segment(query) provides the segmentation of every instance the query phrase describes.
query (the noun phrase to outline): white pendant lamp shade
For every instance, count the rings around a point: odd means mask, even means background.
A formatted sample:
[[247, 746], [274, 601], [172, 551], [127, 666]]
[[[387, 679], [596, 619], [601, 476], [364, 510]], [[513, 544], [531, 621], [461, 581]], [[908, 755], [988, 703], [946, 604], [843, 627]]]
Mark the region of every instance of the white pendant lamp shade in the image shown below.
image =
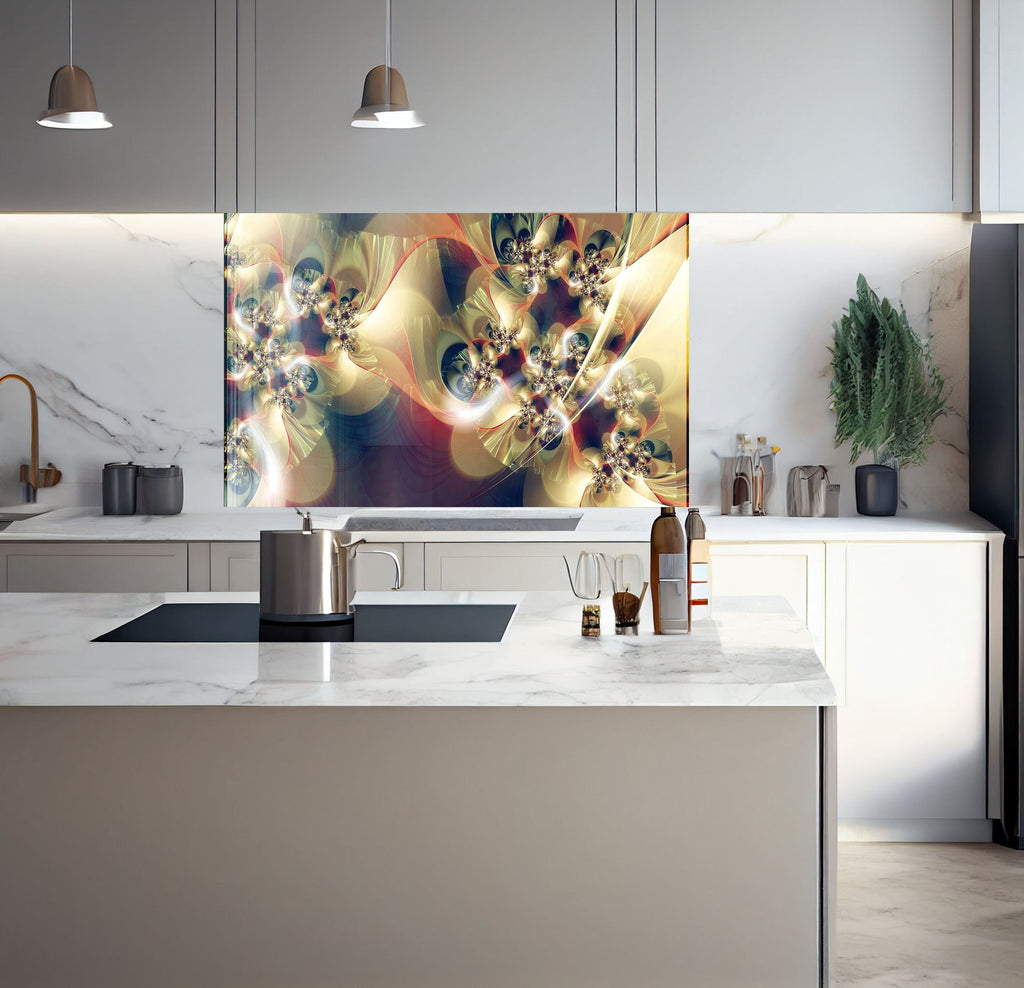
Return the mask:
[[353, 127], [366, 128], [408, 129], [424, 126], [424, 122], [410, 106], [403, 77], [391, 64], [391, 0], [385, 0], [385, 61], [370, 70], [365, 77], [361, 105], [353, 115], [351, 123]]
[[66, 65], [57, 70], [52, 77], [49, 93], [48, 108], [39, 115], [36, 122], [45, 127], [71, 129], [102, 129], [111, 127], [112, 123], [103, 112], [98, 110], [93, 84], [87, 72], [78, 66]]
[[422, 120], [409, 104], [404, 81], [398, 69], [379, 64], [367, 73], [364, 82], [361, 107], [353, 114], [352, 127], [415, 128], [425, 125]]
[[87, 72], [73, 62], [73, 0], [69, 0], [69, 54], [68, 63], [57, 70], [51, 79], [47, 109], [37, 117], [37, 123], [44, 127], [68, 129], [104, 129], [112, 126], [112, 122], [98, 108], [93, 84]]

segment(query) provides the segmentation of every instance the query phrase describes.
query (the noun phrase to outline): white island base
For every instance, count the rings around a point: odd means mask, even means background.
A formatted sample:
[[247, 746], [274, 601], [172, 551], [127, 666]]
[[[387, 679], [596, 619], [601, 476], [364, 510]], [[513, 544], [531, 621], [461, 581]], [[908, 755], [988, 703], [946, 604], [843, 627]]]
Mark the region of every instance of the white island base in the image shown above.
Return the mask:
[[798, 988], [827, 984], [828, 875], [835, 834], [830, 787], [832, 707], [482, 708], [8, 707], [0, 718], [4, 838], [0, 845], [0, 945], [4, 983], [21, 986], [247, 986], [358, 986], [362, 988], [677, 988], [681, 985]]

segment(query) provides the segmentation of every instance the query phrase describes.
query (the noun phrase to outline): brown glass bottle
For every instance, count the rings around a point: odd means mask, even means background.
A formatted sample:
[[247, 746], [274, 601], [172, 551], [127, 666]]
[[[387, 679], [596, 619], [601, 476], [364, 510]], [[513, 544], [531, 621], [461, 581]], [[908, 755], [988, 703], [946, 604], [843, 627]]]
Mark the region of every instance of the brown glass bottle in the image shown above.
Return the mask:
[[[686, 631], [686, 592], [687, 584], [685, 535], [674, 506], [662, 506], [660, 515], [653, 523], [651, 533], [650, 587], [652, 595], [655, 634]], [[680, 613], [678, 596], [682, 595]]]

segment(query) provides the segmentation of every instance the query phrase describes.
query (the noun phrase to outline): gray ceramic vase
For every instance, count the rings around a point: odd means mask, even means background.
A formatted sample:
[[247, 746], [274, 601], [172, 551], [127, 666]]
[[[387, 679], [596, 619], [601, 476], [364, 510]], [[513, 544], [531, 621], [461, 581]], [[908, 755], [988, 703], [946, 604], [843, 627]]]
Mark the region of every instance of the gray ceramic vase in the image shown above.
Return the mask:
[[879, 464], [867, 464], [856, 467], [855, 474], [856, 508], [859, 514], [870, 516], [891, 516], [896, 514], [899, 502], [898, 485], [898, 471], [892, 467]]

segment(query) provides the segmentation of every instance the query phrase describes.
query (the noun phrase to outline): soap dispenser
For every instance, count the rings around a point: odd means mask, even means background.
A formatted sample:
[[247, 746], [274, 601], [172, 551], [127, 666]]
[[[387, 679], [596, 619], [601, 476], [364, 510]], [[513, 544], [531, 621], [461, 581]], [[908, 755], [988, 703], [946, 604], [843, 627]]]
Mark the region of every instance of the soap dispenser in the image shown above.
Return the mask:
[[655, 634], [668, 634], [685, 633], [688, 627], [687, 616], [688, 611], [686, 549], [684, 530], [677, 516], [675, 506], [664, 505], [651, 527], [651, 553], [650, 584], [652, 595]]

